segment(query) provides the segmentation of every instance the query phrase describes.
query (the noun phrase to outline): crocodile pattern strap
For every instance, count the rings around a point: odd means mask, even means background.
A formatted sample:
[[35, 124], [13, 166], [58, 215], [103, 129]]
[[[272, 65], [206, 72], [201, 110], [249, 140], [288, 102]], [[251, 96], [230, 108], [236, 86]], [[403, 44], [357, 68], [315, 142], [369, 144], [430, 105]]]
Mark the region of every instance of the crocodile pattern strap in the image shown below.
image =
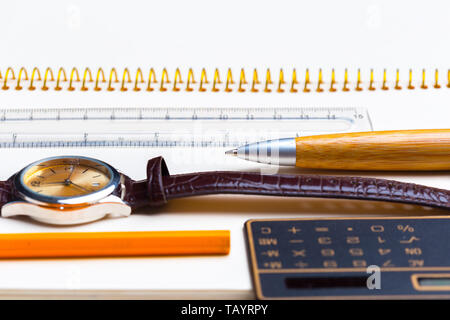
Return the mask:
[[[167, 202], [163, 185], [164, 185], [163, 179], [170, 175], [164, 160], [161, 156], [148, 161], [147, 168], [147, 180], [135, 181], [123, 174], [124, 180], [123, 186], [125, 190], [122, 200], [128, 204], [133, 208], [137, 208], [150, 205], [151, 206], [156, 206], [165, 204]], [[114, 193], [119, 196], [122, 192], [121, 188]]]
[[265, 175], [258, 173], [234, 172], [230, 171], [218, 172], [204, 172], [175, 175], [170, 175], [164, 160], [161, 156], [150, 160], [147, 167], [147, 180], [134, 181], [129, 178], [125, 180], [126, 193], [123, 200], [135, 208], [143, 206], [159, 206], [165, 204], [169, 199], [210, 194], [244, 194], [277, 196], [334, 198], [385, 201], [404, 203], [441, 208], [450, 210], [450, 191], [426, 186], [384, 179], [344, 176], [300, 175]]
[[0, 207], [1, 207], [5, 204], [14, 200], [15, 198], [13, 188], [12, 178], [9, 179], [5, 181], [0, 181]]

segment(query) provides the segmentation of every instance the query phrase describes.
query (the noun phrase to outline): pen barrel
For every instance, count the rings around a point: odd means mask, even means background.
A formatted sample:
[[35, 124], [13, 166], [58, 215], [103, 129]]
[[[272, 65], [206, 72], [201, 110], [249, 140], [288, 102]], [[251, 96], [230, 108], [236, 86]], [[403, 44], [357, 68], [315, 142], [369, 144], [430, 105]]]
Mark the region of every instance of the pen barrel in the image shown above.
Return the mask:
[[445, 170], [450, 170], [450, 129], [431, 129], [429, 130], [411, 130], [367, 132], [335, 134], [302, 137], [296, 138], [296, 166], [304, 168], [331, 169], [358, 170], [397, 170], [401, 171], [412, 170], [422, 171]]
[[90, 232], [68, 233], [46, 233], [0, 234], [0, 259], [15, 258], [44, 258], [67, 257], [90, 257], [113, 256], [141, 256], [164, 255], [193, 255], [228, 254], [230, 249], [230, 232], [226, 230], [203, 230], [199, 231], [160, 231], [138, 232]]

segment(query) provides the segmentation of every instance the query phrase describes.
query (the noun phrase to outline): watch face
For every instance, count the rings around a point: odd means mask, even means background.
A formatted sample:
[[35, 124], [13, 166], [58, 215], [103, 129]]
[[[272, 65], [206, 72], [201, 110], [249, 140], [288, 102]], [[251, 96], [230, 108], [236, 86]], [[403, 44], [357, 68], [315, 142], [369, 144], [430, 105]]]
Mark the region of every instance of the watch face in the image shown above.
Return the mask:
[[16, 176], [15, 185], [18, 192], [25, 200], [43, 205], [83, 205], [96, 202], [111, 194], [118, 185], [120, 178], [116, 170], [107, 164], [98, 160], [90, 158], [74, 156], [64, 156], [44, 159], [31, 164], [25, 168]]

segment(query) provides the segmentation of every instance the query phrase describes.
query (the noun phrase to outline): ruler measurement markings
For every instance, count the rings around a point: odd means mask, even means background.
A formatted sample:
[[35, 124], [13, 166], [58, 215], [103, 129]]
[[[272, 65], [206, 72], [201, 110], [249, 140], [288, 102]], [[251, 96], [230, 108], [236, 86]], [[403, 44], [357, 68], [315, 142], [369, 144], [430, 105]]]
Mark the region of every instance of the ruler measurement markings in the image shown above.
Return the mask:
[[[294, 107], [267, 108], [263, 107], [242, 107], [220, 108], [216, 107], [200, 108], [189, 108], [183, 107], [175, 108], [151, 107], [139, 108], [95, 108], [41, 108], [3, 109], [1, 120], [4, 125], [9, 122], [30, 127], [27, 123], [36, 123], [40, 121], [51, 124], [59, 123], [69, 127], [69, 122], [104, 125], [122, 124], [126, 121], [138, 121], [146, 125], [159, 126], [177, 121], [181, 126], [184, 121], [188, 125], [200, 122], [206, 124], [211, 120], [216, 134], [210, 137], [202, 135], [202, 139], [186, 141], [186, 137], [193, 133], [188, 129], [181, 131], [172, 127], [166, 128], [166, 132], [140, 132], [136, 139], [136, 132], [124, 132], [118, 135], [114, 133], [104, 133], [105, 139], [95, 139], [101, 134], [97, 132], [72, 133], [54, 132], [52, 134], [39, 132], [13, 132], [10, 141], [0, 141], [0, 148], [72, 147], [77, 146], [86, 147], [90, 146], [101, 147], [113, 146], [118, 147], [138, 147], [142, 146], [161, 147], [188, 146], [186, 147], [237, 146], [242, 144], [243, 140], [247, 141], [245, 137], [241, 138], [239, 132], [233, 136], [234, 130], [248, 130], [249, 126], [242, 126], [242, 122], [260, 126], [263, 122], [263, 128], [270, 128], [267, 124], [281, 122], [286, 124], [290, 123], [301, 128], [289, 129], [293, 136], [299, 136], [299, 130], [310, 132], [301, 125], [314, 123], [314, 126], [323, 126], [323, 121], [327, 123], [326, 128], [321, 128], [317, 131], [333, 131], [333, 126], [341, 122], [353, 126], [357, 124], [367, 127], [371, 130], [370, 119], [364, 116], [365, 111], [360, 108]], [[51, 135], [61, 137], [61, 141], [49, 140], [46, 136]], [[238, 125], [238, 129], [234, 128], [227, 128], [229, 124]], [[166, 137], [170, 134], [175, 135], [171, 140]], [[221, 123], [225, 124], [223, 128], [216, 127]], [[83, 138], [76, 137], [82, 134]], [[92, 134], [94, 138], [88, 139]], [[35, 141], [22, 141], [27, 139]]]

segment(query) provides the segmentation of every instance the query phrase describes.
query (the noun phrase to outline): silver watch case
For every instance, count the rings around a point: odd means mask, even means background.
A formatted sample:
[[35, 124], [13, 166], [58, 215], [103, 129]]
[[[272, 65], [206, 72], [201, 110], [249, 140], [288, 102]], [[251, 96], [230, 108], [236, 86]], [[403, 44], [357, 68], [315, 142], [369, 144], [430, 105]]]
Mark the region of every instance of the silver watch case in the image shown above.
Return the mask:
[[[63, 225], [85, 223], [100, 219], [106, 216], [118, 217], [127, 216], [131, 213], [131, 208], [118, 197], [112, 194], [122, 184], [122, 175], [116, 170], [108, 164], [99, 160], [91, 158], [79, 156], [59, 156], [57, 157], [46, 158], [32, 163], [17, 173], [14, 178], [13, 185], [17, 197], [23, 201], [16, 201], [6, 204], [2, 207], [1, 214], [4, 217], [8, 217], [20, 215], [24, 215], [45, 223]], [[110, 182], [102, 189], [85, 195], [70, 197], [55, 197], [42, 195], [33, 191], [23, 184], [23, 180], [24, 174], [34, 166], [60, 161], [63, 159], [69, 164], [84, 164], [105, 167], [110, 177]]]
[[[61, 156], [57, 157], [52, 157], [43, 159], [30, 164], [17, 173], [14, 179], [14, 187], [19, 198], [31, 203], [37, 204], [43, 206], [59, 207], [74, 206], [84, 206], [98, 202], [100, 200], [105, 198], [113, 193], [115, 189], [119, 187], [120, 183], [120, 175], [115, 169], [105, 162], [92, 158], [77, 156]], [[34, 166], [46, 164], [50, 165], [54, 162], [59, 162], [62, 158], [68, 165], [79, 164], [86, 164], [96, 166], [100, 166], [107, 169], [110, 177], [110, 182], [103, 189], [84, 195], [72, 197], [57, 197], [42, 195], [31, 190], [31, 189], [24, 185], [23, 180], [24, 175]]]

